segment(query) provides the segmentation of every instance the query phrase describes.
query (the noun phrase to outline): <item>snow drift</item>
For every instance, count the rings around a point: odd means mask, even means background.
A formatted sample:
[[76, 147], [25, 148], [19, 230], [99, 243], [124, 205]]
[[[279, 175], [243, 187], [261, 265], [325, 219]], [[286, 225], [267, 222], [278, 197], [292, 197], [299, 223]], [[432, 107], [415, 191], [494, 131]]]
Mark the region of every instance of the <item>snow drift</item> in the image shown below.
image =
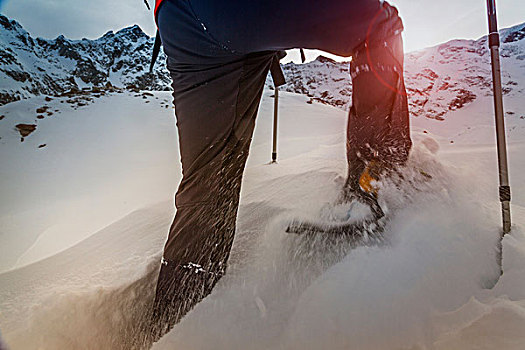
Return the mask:
[[[509, 118], [511, 174], [514, 187], [513, 215], [516, 225], [504, 241], [504, 276], [497, 281], [499, 270], [496, 257], [499, 227], [495, 157], [488, 98], [449, 116], [446, 121], [414, 119], [413, 136], [416, 146], [404, 176], [412, 180], [401, 186], [386, 181], [381, 188], [382, 205], [392, 214], [381, 245], [362, 246], [347, 252], [343, 246], [307, 241], [283, 232], [290, 217], [313, 215], [336, 197], [345, 174], [344, 145], [345, 113], [332, 107], [306, 103], [308, 97], [283, 93], [281, 107], [279, 164], [269, 166], [272, 100], [269, 90], [264, 96], [242, 192], [237, 234], [228, 272], [211, 295], [156, 345], [153, 349], [315, 349], [322, 348], [341, 349], [518, 349], [525, 340], [521, 330], [525, 324], [525, 243], [522, 175], [525, 125], [519, 117]], [[64, 210], [72, 193], [87, 185], [91, 192], [88, 200], [115, 222], [90, 236], [71, 225], [64, 231], [57, 229], [36, 245], [55, 242], [55, 252], [43, 260], [0, 274], [0, 324], [4, 337], [13, 349], [127, 349], [132, 343], [150, 304], [162, 246], [173, 212], [172, 202], [167, 200], [178, 180], [177, 154], [152, 149], [175, 149], [171, 109], [163, 108], [165, 95], [157, 95], [143, 99], [127, 93], [107, 96], [77, 110], [65, 106], [22, 143], [15, 128], [2, 127], [2, 157], [13, 160], [3, 175], [15, 182], [16, 174], [26, 174], [18, 181], [17, 192], [31, 198], [37, 184], [51, 186], [61, 200], [53, 210]], [[125, 170], [117, 174], [133, 187], [116, 188], [112, 198], [96, 188], [101, 183], [118, 181], [98, 165], [113, 161]], [[42, 102], [29, 100], [2, 107], [2, 114], [9, 108], [3, 126], [12, 124]], [[60, 192], [65, 179], [92, 168], [89, 182], [69, 183], [67, 192]], [[72, 167], [39, 167], [39, 173], [30, 173], [30, 168], [46, 159], [56, 159]], [[78, 235], [75, 246], [62, 245], [60, 237]], [[120, 129], [100, 133], [101, 126], [121, 125]], [[82, 225], [89, 222], [79, 210], [75, 217]], [[521, 105], [520, 98], [506, 102], [516, 110]], [[421, 182], [421, 170], [433, 177]], [[63, 127], [75, 136], [64, 139]], [[74, 162], [81, 147], [81, 162]], [[159, 179], [158, 168], [166, 172]], [[152, 116], [151, 110], [164, 111]], [[154, 169], [144, 173], [145, 165]], [[96, 135], [96, 144], [88, 143]]]

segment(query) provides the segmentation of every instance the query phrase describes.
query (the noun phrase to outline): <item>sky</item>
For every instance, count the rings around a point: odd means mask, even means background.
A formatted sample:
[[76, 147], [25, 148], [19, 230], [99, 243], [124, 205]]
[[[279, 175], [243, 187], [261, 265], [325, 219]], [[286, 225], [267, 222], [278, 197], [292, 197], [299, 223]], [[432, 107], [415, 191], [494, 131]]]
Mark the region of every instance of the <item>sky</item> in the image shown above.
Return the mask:
[[[155, 27], [152, 13], [148, 11], [142, 0], [0, 0], [0, 13], [16, 20], [35, 37], [54, 38], [61, 34], [71, 39], [96, 38], [111, 30], [118, 30], [124, 27], [137, 24], [149, 35], [154, 35]], [[409, 52], [438, 44], [453, 39], [477, 39], [487, 33], [486, 0], [392, 0], [391, 3], [397, 6], [405, 24], [405, 51]], [[525, 22], [525, 0], [496, 0], [498, 12], [499, 27], [502, 28]], [[307, 52], [308, 59], [314, 59], [320, 52]], [[298, 54], [293, 51], [288, 59], [298, 60]], [[149, 0], [152, 6], [155, 0]]]

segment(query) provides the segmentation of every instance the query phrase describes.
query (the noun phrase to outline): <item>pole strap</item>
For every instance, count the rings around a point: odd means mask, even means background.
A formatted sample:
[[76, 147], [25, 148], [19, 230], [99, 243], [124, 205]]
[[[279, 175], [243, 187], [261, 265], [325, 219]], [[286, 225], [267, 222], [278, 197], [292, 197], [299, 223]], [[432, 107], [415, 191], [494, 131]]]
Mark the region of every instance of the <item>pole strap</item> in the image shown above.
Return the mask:
[[300, 48], [300, 52], [301, 62], [304, 63], [305, 63], [306, 58], [305, 55], [303, 48]]
[[275, 87], [277, 87], [285, 84], [286, 81], [279, 61], [286, 55], [286, 52], [282, 51], [277, 51], [272, 60], [271, 66], [270, 67], [270, 71], [274, 84]]
[[499, 193], [500, 201], [503, 202], [507, 201], [510, 202], [511, 200], [511, 193], [510, 186], [500, 186], [499, 189]]

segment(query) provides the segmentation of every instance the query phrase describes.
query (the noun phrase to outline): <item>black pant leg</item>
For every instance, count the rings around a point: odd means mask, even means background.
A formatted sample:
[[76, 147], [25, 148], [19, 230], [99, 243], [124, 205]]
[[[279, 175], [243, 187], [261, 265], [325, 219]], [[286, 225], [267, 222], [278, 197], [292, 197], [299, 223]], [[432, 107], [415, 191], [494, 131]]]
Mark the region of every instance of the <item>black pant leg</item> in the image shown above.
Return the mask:
[[377, 32], [371, 32], [366, 43], [362, 45], [355, 51], [350, 66], [353, 87], [352, 98], [352, 106], [349, 112], [347, 134], [347, 143], [348, 175], [346, 189], [351, 191], [357, 189], [359, 177], [367, 165], [371, 162], [375, 162], [379, 169], [387, 171], [404, 165], [408, 158], [412, 144], [410, 136], [408, 103], [404, 80], [403, 63], [404, 59], [403, 44], [401, 33], [403, 26], [394, 8], [385, 3], [385, 11], [389, 13], [389, 17], [377, 26]]
[[[347, 11], [330, 11], [337, 8], [322, 5], [323, 17], [312, 11], [310, 16], [304, 8], [288, 17], [286, 11], [278, 16], [288, 26], [282, 30], [285, 35], [271, 35], [272, 31], [267, 29], [274, 25], [270, 17], [263, 16], [253, 25], [258, 28], [253, 37], [244, 35], [236, 45], [228, 36], [228, 31], [235, 34], [252, 32], [236, 25], [226, 17], [218, 20], [228, 26], [220, 35], [213, 23], [206, 22], [195, 8], [196, 0], [166, 0], [159, 12], [158, 21], [164, 49], [169, 58], [169, 68], [172, 75], [183, 173], [183, 178], [176, 195], [177, 212], [164, 251], [164, 260], [158, 280], [154, 314], [161, 327], [160, 333], [164, 333], [182, 318], [197, 303], [209, 293], [223, 274], [233, 240], [242, 177], [263, 86], [274, 52], [249, 54], [244, 52], [300, 47], [324, 49], [340, 55], [355, 53], [355, 46], [364, 40], [368, 26], [378, 4], [377, 0], [361, 0], [357, 3], [372, 5], [358, 22], [348, 21]], [[349, 123], [349, 168], [356, 169], [361, 159], [352, 163], [352, 155], [361, 155], [360, 149], [370, 141], [386, 141], [402, 130], [403, 139], [408, 137], [408, 116], [406, 112], [406, 99], [393, 92], [375, 93], [375, 87], [380, 88], [372, 76], [354, 79], [354, 117], [350, 117], [352, 131]], [[388, 117], [393, 123], [381, 122], [381, 112], [370, 121], [361, 111], [377, 105], [379, 111], [390, 110]], [[369, 26], [377, 36], [386, 38], [389, 17], [381, 13], [379, 17], [382, 26]], [[396, 81], [404, 89], [401, 72]], [[321, 17], [329, 26], [314, 22]], [[386, 53], [378, 47], [378, 57]], [[229, 16], [240, 16], [238, 12], [230, 12]], [[350, 10], [351, 2], [343, 2]], [[238, 4], [249, 6], [249, 1]], [[398, 19], [397, 14], [389, 18]], [[298, 22], [302, 27], [294, 27]], [[362, 99], [368, 96], [373, 100]], [[218, 0], [212, 4], [220, 5]], [[288, 23], [287, 18], [294, 19]]]
[[155, 321], [161, 328], [157, 331], [159, 336], [167, 331], [201, 300], [208, 295], [224, 273], [233, 241], [243, 172], [248, 154], [258, 108], [267, 74], [275, 52], [250, 54], [227, 64], [213, 66], [178, 67], [177, 63], [170, 65], [173, 82], [183, 173], [183, 178], [176, 195], [177, 212], [165, 246], [163, 261], [158, 279], [154, 311]]

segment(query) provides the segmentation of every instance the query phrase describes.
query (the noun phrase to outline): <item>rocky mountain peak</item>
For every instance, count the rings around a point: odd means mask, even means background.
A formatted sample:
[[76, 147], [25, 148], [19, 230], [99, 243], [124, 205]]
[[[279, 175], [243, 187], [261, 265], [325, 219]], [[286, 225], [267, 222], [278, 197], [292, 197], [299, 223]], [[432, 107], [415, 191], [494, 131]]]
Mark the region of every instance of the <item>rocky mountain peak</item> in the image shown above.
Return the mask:
[[332, 64], [336, 63], [336, 61], [332, 59], [322, 55], [320, 55], [314, 60], [320, 63], [332, 63]]
[[10, 31], [24, 31], [21, 25], [17, 22], [13, 20], [10, 20], [5, 16], [1, 14], [0, 15], [0, 26], [4, 29]]
[[0, 24], [4, 29], [0, 35], [0, 76], [6, 77], [0, 81], [0, 105], [24, 98], [42, 94], [51, 95], [59, 95], [71, 90], [79, 91], [86, 87], [109, 85], [140, 90], [169, 90], [170, 82], [168, 73], [163, 63], [164, 59], [162, 52], [152, 75], [148, 71], [154, 39], [146, 35], [137, 24], [114, 33], [110, 31], [100, 38], [93, 40], [86, 39], [78, 40], [71, 40], [62, 35], [54, 39], [33, 38], [15, 21], [0, 15]]
[[505, 43], [511, 43], [520, 41], [524, 39], [525, 39], [525, 23], [513, 27], [506, 30], [502, 33], [503, 40], [501, 40]]
[[144, 38], [142, 39], [149, 39], [149, 36], [143, 32], [143, 31], [139, 25], [133, 25], [133, 26], [122, 29], [118, 31], [115, 35], [115, 36], [126, 37], [130, 39], [131, 40]]

